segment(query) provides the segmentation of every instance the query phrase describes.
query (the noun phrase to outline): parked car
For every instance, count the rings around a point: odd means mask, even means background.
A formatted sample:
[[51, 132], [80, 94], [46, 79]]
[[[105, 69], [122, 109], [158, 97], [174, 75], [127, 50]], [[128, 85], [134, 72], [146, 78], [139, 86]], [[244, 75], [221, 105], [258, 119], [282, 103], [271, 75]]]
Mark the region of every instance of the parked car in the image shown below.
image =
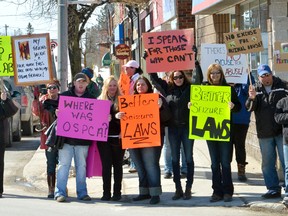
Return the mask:
[[32, 112], [33, 101], [34, 99], [33, 88], [30, 86], [23, 87], [21, 86], [15, 86], [13, 77], [8, 77], [4, 79], [10, 84], [10, 88], [15, 91], [19, 92], [20, 94], [16, 99], [21, 106], [20, 112], [21, 122], [22, 135], [30, 136], [33, 135], [34, 129], [34, 127], [40, 124], [40, 121], [39, 116], [34, 115]]
[[21, 113], [20, 96], [20, 92], [16, 91], [12, 86], [10, 83], [12, 81], [8, 78], [3, 78], [4, 87], [8, 95], [8, 97], [12, 99], [15, 104], [19, 109], [15, 115], [10, 118], [7, 119], [5, 123], [7, 124], [7, 127], [4, 128], [6, 136], [4, 138], [4, 143], [6, 147], [11, 147], [13, 141], [21, 141]]

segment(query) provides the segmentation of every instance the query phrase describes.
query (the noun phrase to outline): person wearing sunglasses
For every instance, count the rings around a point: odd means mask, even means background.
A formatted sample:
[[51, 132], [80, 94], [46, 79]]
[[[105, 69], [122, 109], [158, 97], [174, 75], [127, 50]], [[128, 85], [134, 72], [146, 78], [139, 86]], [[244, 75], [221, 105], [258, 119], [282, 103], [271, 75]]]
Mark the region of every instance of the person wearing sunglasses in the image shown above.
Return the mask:
[[40, 117], [41, 125], [44, 127], [41, 129], [40, 142], [40, 149], [44, 149], [46, 158], [47, 170], [48, 197], [49, 198], [54, 198], [55, 183], [56, 177], [56, 168], [58, 160], [58, 151], [57, 149], [53, 149], [49, 152], [48, 147], [45, 143], [47, 139], [47, 137], [45, 134], [46, 131], [55, 120], [56, 118], [55, 111], [58, 107], [60, 82], [58, 80], [54, 79], [54, 80], [46, 85], [47, 92], [48, 93], [43, 95], [39, 98], [40, 104]]
[[[233, 146], [232, 142], [226, 141], [222, 141], [206, 140], [209, 152], [211, 162], [212, 178], [212, 186], [213, 192], [210, 198], [210, 202], [217, 202], [224, 199], [224, 202], [231, 202], [234, 191], [234, 185], [233, 187], [231, 168], [231, 162], [233, 150]], [[231, 100], [227, 104], [231, 111], [230, 116], [232, 112], [239, 112], [241, 108], [241, 104], [236, 93], [235, 89], [227, 83], [224, 74], [222, 67], [218, 64], [210, 64], [207, 70], [207, 82], [203, 84], [214, 86], [225, 86], [230, 87], [231, 91]], [[229, 119], [232, 119], [231, 115]], [[230, 130], [230, 134], [232, 133]]]
[[256, 122], [256, 129], [259, 142], [262, 159], [262, 171], [266, 187], [268, 191], [262, 195], [262, 199], [281, 198], [281, 187], [279, 184], [279, 179], [276, 167], [277, 152], [283, 171], [285, 170], [284, 159], [283, 146], [282, 125], [276, 122], [274, 117], [276, 110], [276, 103], [283, 98], [287, 97], [288, 93], [287, 86], [285, 82], [272, 74], [270, 67], [266, 64], [261, 64], [257, 70], [259, 79], [253, 86], [249, 85], [249, 97], [246, 102], [246, 107], [250, 112], [254, 111]]
[[[189, 129], [189, 109], [187, 108], [187, 104], [190, 100], [190, 87], [191, 83], [185, 75], [184, 71], [181, 70], [171, 71], [169, 78], [168, 83], [164, 80], [158, 77], [157, 73], [153, 73], [149, 74], [152, 82], [156, 89], [161, 92], [162, 95], [165, 96], [172, 113], [172, 117], [169, 123], [168, 128], [168, 138], [170, 143], [172, 160], [173, 176], [173, 180], [175, 184], [176, 191], [172, 199], [177, 200], [181, 198], [187, 200], [191, 199], [191, 191], [193, 182], [194, 174], [194, 169], [193, 150], [194, 140], [188, 139]], [[187, 167], [186, 186], [184, 193], [181, 185], [180, 164], [180, 155], [181, 143], [183, 144], [183, 148], [186, 159]]]

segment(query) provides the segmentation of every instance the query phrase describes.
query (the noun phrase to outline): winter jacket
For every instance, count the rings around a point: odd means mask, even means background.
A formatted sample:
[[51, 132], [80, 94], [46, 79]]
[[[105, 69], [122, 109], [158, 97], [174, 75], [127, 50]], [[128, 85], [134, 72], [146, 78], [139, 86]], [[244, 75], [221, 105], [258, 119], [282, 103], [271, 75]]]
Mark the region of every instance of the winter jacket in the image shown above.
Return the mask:
[[287, 96], [288, 93], [286, 84], [279, 78], [273, 76], [273, 83], [271, 88], [271, 92], [268, 94], [266, 91], [264, 86], [259, 81], [256, 83], [254, 85], [256, 92], [256, 98], [253, 100], [248, 98], [246, 102], [246, 107], [249, 112], [254, 111], [256, 120], [256, 124], [257, 136], [259, 138], [270, 138], [282, 134], [282, 125], [278, 124], [275, 120], [274, 116], [276, 109], [276, 105], [278, 101]]
[[283, 139], [283, 144], [288, 145], [288, 97], [284, 97], [286, 98], [282, 98], [276, 105], [276, 108], [274, 117], [276, 122], [277, 123], [282, 125]]

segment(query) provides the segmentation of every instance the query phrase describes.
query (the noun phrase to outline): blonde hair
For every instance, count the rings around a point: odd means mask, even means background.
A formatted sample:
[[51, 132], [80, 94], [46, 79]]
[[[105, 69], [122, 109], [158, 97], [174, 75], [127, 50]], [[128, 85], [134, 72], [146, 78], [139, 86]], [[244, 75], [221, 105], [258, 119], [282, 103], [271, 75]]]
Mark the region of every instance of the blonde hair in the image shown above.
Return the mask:
[[111, 99], [108, 94], [108, 89], [109, 85], [112, 81], [116, 81], [115, 82], [117, 86], [117, 90], [115, 95], [115, 99], [116, 100], [112, 101], [114, 105], [114, 109], [117, 110], [118, 108], [118, 104], [119, 104], [118, 100], [118, 96], [122, 95], [121, 92], [120, 88], [119, 87], [118, 80], [117, 82], [116, 78], [112, 75], [110, 76], [106, 79], [105, 80], [103, 85], [101, 94], [98, 99], [106, 100], [110, 100]]

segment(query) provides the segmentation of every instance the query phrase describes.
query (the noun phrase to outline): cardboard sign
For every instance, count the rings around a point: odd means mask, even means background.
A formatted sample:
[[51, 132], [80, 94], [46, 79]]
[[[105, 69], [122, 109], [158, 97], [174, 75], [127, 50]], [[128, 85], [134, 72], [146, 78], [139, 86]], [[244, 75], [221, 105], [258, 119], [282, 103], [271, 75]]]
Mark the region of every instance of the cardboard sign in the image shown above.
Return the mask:
[[274, 45], [274, 49], [273, 62], [274, 60], [273, 69], [277, 72], [287, 72], [288, 64], [288, 42], [275, 42]]
[[129, 94], [130, 86], [130, 79], [128, 75], [124, 72], [121, 72], [120, 75], [119, 82], [118, 80], [119, 85], [119, 89], [120, 88], [123, 95], [129, 95], [130, 93]]
[[192, 106], [190, 107], [189, 130], [189, 139], [193, 139], [223, 141], [230, 141], [230, 109], [227, 103], [231, 101], [231, 87], [227, 86], [209, 86], [191, 85], [191, 100]]
[[64, 96], [60, 96], [59, 103], [59, 109], [57, 123], [57, 135], [67, 137], [80, 139], [84, 139], [98, 141], [107, 141], [108, 135], [109, 122], [109, 118], [111, 102], [107, 100], [102, 100]]
[[260, 29], [256, 28], [255, 29], [251, 29], [234, 32], [226, 33], [224, 33], [224, 40], [226, 45], [227, 51], [229, 56], [241, 54], [241, 53], [245, 54], [255, 52], [259, 52], [264, 50]]
[[14, 79], [16, 85], [33, 85], [49, 83], [53, 78], [52, 58], [51, 57], [50, 42], [49, 33], [45, 34], [12, 36], [12, 44], [13, 62], [14, 70], [15, 74]]
[[0, 36], [0, 76], [13, 76], [14, 74], [13, 67], [12, 52], [11, 41], [11, 37], [9, 36]]
[[119, 110], [126, 113], [124, 118], [122, 118], [120, 122], [121, 123], [122, 149], [130, 148], [141, 148], [146, 147], [161, 146], [160, 126], [160, 122], [158, 101], [159, 95], [157, 94], [138, 94], [136, 95], [119, 96]]
[[194, 53], [192, 49], [194, 42], [194, 36], [193, 29], [184, 29], [180, 30], [176, 30], [157, 32], [147, 33], [143, 33], [143, 41], [145, 49], [147, 52], [148, 56], [146, 59], [146, 71], [149, 73], [162, 71], [166, 72], [174, 70], [190, 70], [194, 68], [195, 64], [195, 58]]
[[222, 68], [225, 76], [226, 81], [229, 83], [242, 83], [246, 84], [247, 82], [247, 75], [248, 77], [247, 69], [248, 71], [246, 56], [243, 54], [236, 55], [232, 56], [228, 56], [225, 44], [201, 44], [201, 67], [203, 68], [203, 72], [204, 80], [207, 80], [207, 73], [204, 71], [210, 66], [208, 65], [216, 63], [220, 65], [221, 65]]

